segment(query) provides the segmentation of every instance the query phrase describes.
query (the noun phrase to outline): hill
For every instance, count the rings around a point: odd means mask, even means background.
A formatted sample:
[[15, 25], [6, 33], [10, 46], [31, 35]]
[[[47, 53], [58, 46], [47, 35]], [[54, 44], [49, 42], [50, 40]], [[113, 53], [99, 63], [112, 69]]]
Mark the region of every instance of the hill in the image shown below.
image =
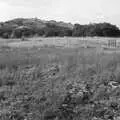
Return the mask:
[[61, 37], [66, 36], [71, 36], [76, 37], [94, 36], [111, 37], [118, 37], [120, 36], [120, 32], [119, 28], [115, 25], [113, 25], [109, 23], [97, 23], [85, 25], [75, 24], [74, 25], [70, 23], [66, 23], [61, 21], [55, 21], [53, 20], [47, 21], [35, 18], [18, 18], [16, 19], [10, 20], [5, 22], [1, 22], [0, 25], [0, 37], [5, 38], [20, 38], [23, 36], [27, 37], [40, 36], [48, 37], [57, 36]]
[[[50, 21], [46, 21], [35, 18], [28, 19], [22, 18], [19, 18], [15, 19], [8, 21], [0, 23], [0, 36], [4, 38], [14, 37], [18, 38], [22, 36], [22, 35], [27, 36], [31, 36], [35, 35], [42, 36], [47, 36], [48, 32], [51, 32], [50, 34], [51, 34], [53, 29], [51, 30], [48, 30], [53, 27], [54, 27], [54, 29], [57, 29], [57, 32], [64, 31], [61, 33], [65, 33], [64, 29], [67, 30], [71, 30], [73, 29], [73, 25], [70, 23], [60, 22], [62, 21], [58, 22], [52, 20]], [[50, 36], [54, 36], [56, 35], [52, 35]]]
[[34, 26], [39, 28], [43, 28], [46, 27], [47, 22], [48, 23], [53, 24], [57, 26], [64, 27], [72, 29], [73, 27], [74, 26], [70, 23], [66, 23], [61, 21], [59, 22], [52, 20], [48, 21], [42, 20], [35, 18], [27, 18], [29, 19], [25, 18], [27, 19], [23, 18], [18, 18], [4, 22], [0, 23], [1, 28], [3, 25], [8, 26], [6, 25], [17, 26], [15, 27], [19, 26], [23, 26], [21, 25], [28, 26]]

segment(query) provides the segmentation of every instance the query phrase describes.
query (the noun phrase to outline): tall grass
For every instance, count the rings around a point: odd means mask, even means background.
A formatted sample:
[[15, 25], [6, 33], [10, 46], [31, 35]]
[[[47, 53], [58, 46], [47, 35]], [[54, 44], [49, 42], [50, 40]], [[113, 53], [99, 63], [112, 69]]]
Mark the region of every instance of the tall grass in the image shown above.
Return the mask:
[[[47, 120], [51, 119], [52, 120], [80, 120], [78, 119], [85, 120], [91, 120], [96, 117], [96, 118], [107, 119], [112, 114], [113, 108], [110, 107], [112, 103], [119, 105], [119, 87], [113, 91], [109, 88], [111, 87], [109, 83], [110, 81], [114, 81], [113, 76], [119, 81], [119, 75], [118, 77], [119, 69], [119, 55], [112, 54], [108, 55], [109, 54], [96, 53], [96, 51], [86, 48], [82, 48], [72, 49], [66, 48], [66, 50], [62, 50], [54, 48], [46, 48], [45, 50], [37, 51], [22, 51], [27, 57], [28, 63], [26, 60], [26, 64], [11, 64], [11, 68], [8, 64], [1, 64], [0, 71], [0, 113], [1, 111], [0, 119], [3, 120]], [[34, 54], [40, 55], [40, 59], [37, 59], [37, 62], [33, 62], [36, 58], [32, 59]], [[112, 99], [116, 96], [116, 101]], [[119, 110], [115, 112], [119, 115]], [[74, 93], [68, 93], [72, 91]], [[106, 109], [103, 109], [105, 105]], [[19, 50], [19, 55], [21, 55]], [[81, 96], [85, 96], [82, 98]]]

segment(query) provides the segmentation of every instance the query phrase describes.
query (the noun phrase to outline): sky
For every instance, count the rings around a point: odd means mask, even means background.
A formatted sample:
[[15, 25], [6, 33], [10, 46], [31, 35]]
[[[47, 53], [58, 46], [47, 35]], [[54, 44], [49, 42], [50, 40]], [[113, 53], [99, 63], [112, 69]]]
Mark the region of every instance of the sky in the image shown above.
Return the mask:
[[108, 22], [117, 25], [119, 28], [120, 26], [120, 0], [0, 0], [0, 21], [3, 22], [11, 19], [18, 18], [38, 18], [44, 20], [52, 20], [69, 22], [74, 23], [85, 24], [103, 22]]

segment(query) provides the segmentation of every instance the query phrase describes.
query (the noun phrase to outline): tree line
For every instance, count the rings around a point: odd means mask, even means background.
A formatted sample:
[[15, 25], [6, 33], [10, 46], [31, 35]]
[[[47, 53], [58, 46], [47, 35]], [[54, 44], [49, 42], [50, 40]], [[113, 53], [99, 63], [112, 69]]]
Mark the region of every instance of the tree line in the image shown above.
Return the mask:
[[50, 23], [46, 23], [46, 26], [44, 27], [37, 27], [33, 25], [32, 26], [22, 25], [23, 26], [19, 25], [19, 26], [12, 25], [6, 24], [8, 25], [1, 24], [0, 29], [0, 37], [5, 38], [20, 38], [24, 36], [27, 37], [39, 36], [46, 37], [52, 37], [57, 36], [62, 37], [66, 36], [79, 37], [84, 37], [88, 36], [93, 37], [93, 36], [108, 37], [120, 37], [120, 29], [115, 25], [113, 25], [109, 23], [98, 23], [85, 25], [75, 24], [74, 25], [72, 29], [68, 27], [58, 26], [55, 24]]

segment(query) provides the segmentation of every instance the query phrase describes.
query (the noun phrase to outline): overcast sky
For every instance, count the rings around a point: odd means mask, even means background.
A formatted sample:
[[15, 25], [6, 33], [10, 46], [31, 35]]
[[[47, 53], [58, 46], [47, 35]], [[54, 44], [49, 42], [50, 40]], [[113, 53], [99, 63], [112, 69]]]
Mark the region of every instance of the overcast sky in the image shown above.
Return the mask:
[[115, 24], [120, 27], [120, 0], [0, 0], [0, 21], [6, 21], [15, 18], [21, 17], [28, 18], [32, 18], [36, 17], [45, 20], [53, 20], [69, 22], [75, 23], [86, 24], [96, 22], [109, 22], [113, 24]]

